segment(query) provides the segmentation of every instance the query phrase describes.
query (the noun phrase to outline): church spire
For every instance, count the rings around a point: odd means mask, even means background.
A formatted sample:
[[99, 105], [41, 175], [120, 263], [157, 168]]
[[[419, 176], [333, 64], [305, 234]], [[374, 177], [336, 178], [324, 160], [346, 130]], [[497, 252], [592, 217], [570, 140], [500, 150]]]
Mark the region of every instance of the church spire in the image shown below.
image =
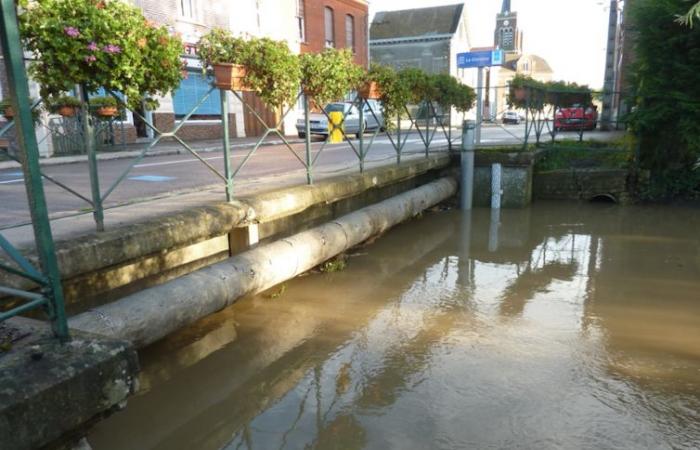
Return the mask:
[[507, 13], [511, 11], [511, 4], [510, 0], [503, 0], [501, 13]]

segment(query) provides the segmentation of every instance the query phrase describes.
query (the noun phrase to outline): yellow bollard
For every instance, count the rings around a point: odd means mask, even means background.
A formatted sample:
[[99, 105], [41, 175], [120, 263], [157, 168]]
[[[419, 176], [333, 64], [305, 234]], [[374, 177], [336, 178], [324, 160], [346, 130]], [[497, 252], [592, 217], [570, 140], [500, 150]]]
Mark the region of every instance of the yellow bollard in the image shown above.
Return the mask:
[[328, 125], [329, 133], [329, 143], [343, 143], [343, 132], [341, 131], [343, 120], [343, 113], [339, 111], [334, 112], [330, 112], [329, 115], [330, 120]]

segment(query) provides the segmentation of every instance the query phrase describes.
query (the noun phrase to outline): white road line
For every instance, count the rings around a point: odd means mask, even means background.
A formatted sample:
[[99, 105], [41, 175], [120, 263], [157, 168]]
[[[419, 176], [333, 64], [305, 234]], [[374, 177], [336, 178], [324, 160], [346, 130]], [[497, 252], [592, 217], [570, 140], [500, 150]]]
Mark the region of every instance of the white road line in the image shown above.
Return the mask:
[[12, 183], [21, 182], [25, 180], [22, 178], [19, 179], [9, 180], [5, 181], [1, 181], [0, 184], [8, 184]]

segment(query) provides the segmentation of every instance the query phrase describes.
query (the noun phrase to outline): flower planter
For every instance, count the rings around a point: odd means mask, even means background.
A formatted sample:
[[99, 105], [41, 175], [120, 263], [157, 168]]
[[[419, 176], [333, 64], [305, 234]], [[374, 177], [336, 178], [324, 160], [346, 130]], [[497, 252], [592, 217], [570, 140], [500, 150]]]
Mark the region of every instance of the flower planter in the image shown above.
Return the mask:
[[73, 117], [77, 114], [78, 108], [74, 106], [71, 106], [63, 105], [59, 107], [58, 106], [57, 113], [60, 115], [64, 117]]
[[245, 66], [227, 63], [223, 63], [219, 64], [212, 64], [214, 72], [215, 82], [217, 88], [236, 91], [252, 91], [245, 83], [244, 80], [247, 74], [247, 70]]
[[523, 87], [516, 87], [513, 92], [515, 100], [520, 101], [524, 101], [526, 98], [526, 89]]
[[378, 83], [374, 81], [371, 81], [366, 83], [362, 86], [358, 92], [361, 98], [368, 99], [379, 99], [381, 96], [381, 92]]
[[107, 118], [114, 117], [118, 115], [118, 108], [115, 106], [101, 106], [103, 107], [98, 107], [95, 111], [95, 115], [96, 115], [100, 117]]

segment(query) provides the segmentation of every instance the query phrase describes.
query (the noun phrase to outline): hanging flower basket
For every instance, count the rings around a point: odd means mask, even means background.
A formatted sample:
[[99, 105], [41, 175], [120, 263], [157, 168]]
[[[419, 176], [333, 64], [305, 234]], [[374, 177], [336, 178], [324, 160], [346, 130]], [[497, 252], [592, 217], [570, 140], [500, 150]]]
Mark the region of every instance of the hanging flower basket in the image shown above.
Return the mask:
[[513, 92], [515, 100], [520, 101], [524, 101], [526, 98], [526, 89], [523, 87], [516, 87]]
[[118, 108], [115, 106], [102, 106], [95, 109], [95, 115], [105, 118], [109, 118], [117, 116], [119, 113]]
[[58, 106], [57, 111], [58, 114], [64, 117], [72, 117], [76, 116], [79, 108], [74, 106], [66, 105], [60, 105], [62, 106]]
[[212, 65], [214, 73], [216, 87], [223, 89], [237, 91], [251, 91], [250, 87], [246, 85], [245, 78], [247, 75], [247, 68], [242, 65], [227, 63], [217, 63]]
[[372, 99], [376, 100], [381, 98], [381, 91], [379, 85], [376, 81], [369, 81], [362, 85], [362, 86], [359, 90], [359, 94], [361, 98], [366, 99]]
[[3, 116], [7, 119], [13, 119], [15, 115], [14, 110], [12, 106], [6, 106], [4, 110], [3, 111]]

